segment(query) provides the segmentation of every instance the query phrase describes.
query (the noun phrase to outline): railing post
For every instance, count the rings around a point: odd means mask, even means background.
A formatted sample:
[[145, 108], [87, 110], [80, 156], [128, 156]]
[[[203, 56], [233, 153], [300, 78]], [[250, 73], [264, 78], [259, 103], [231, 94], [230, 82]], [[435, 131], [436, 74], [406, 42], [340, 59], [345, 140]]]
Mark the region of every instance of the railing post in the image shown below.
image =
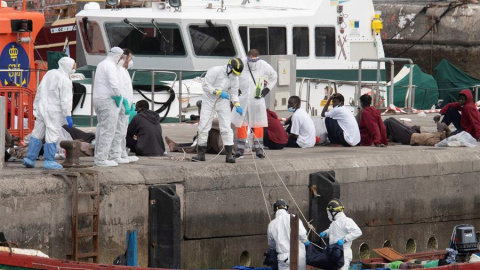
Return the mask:
[[5, 118], [6, 120], [6, 106], [5, 97], [0, 96], [0, 147], [0, 171], [4, 171], [4, 165], [5, 145], [5, 141], [6, 123]]
[[475, 85], [475, 102], [479, 101], [478, 100], [478, 93], [479, 87], [480, 85]]
[[179, 97], [178, 95], [179, 103], [179, 123], [183, 122], [182, 121], [182, 70], [180, 70], [179, 73]]
[[93, 116], [94, 110], [94, 101], [93, 96], [94, 86], [95, 76], [95, 72], [93, 69], [91, 77], [91, 94], [90, 103], [91, 101], [90, 108], [90, 127], [93, 127], [94, 120]]
[[415, 96], [416, 86], [414, 85], [412, 85], [411, 104], [409, 104], [411, 109], [415, 108]]
[[155, 90], [155, 71], [152, 70], [151, 73], [151, 78], [152, 76], [151, 81], [151, 108], [152, 106], [151, 110], [154, 111], [156, 110], [154, 108], [155, 104], [154, 100]]

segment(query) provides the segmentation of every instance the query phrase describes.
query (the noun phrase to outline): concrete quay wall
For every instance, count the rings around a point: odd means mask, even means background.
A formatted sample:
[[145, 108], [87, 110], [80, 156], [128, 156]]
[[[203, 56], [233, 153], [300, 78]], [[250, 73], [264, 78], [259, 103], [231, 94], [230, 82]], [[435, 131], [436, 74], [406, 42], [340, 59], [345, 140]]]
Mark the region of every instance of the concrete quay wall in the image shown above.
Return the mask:
[[[286, 150], [281, 153], [269, 151], [272, 164], [267, 160], [242, 159], [235, 164], [224, 164], [222, 156], [211, 162], [202, 163], [180, 162], [158, 158], [142, 158], [139, 163], [115, 168], [95, 168], [99, 173], [101, 195], [100, 214], [100, 234], [101, 263], [111, 263], [115, 257], [124, 252], [126, 230], [134, 229], [138, 230], [138, 255], [140, 264], [146, 267], [148, 254], [148, 186], [175, 184], [181, 201], [181, 217], [182, 225], [181, 254], [182, 268], [224, 268], [239, 264], [249, 258], [253, 266], [261, 266], [266, 245], [266, 230], [269, 220], [258, 180], [257, 169], [268, 201], [268, 211], [272, 213], [271, 204], [278, 198], [286, 198], [290, 203], [292, 213], [299, 213], [278, 177], [277, 172], [281, 176], [300, 208], [307, 218], [311, 197], [309, 189], [309, 174], [321, 171], [334, 171], [341, 190], [341, 199], [346, 207], [346, 213], [355, 220], [365, 234], [353, 244], [355, 258], [359, 256], [359, 246], [363, 243], [368, 246], [372, 256], [376, 256], [370, 249], [382, 247], [385, 240], [389, 240], [394, 248], [400, 252], [407, 252], [406, 242], [410, 239], [414, 240], [417, 251], [426, 251], [428, 239], [435, 237], [439, 249], [446, 248], [454, 225], [464, 223], [474, 224], [480, 230], [480, 215], [477, 210], [480, 205], [480, 150], [462, 148], [449, 149], [400, 147], [374, 148], [354, 148], [348, 149], [322, 148]], [[70, 253], [70, 184], [40, 169], [29, 170], [11, 167], [0, 175], [0, 227], [9, 240], [19, 243], [22, 247], [39, 249], [52, 257], [63, 258]]]

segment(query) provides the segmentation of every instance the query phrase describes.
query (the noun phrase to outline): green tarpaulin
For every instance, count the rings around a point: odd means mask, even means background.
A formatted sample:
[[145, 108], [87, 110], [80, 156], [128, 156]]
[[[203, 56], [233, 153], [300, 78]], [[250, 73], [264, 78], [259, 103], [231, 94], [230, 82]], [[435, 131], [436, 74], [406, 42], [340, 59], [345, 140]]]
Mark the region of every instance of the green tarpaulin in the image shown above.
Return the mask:
[[435, 67], [434, 72], [434, 77], [437, 82], [439, 90], [439, 98], [443, 100], [442, 105], [444, 105], [452, 102], [456, 102], [459, 92], [464, 89], [469, 89], [473, 90], [473, 86], [480, 85], [480, 80], [469, 75], [446, 60], [442, 59], [439, 64]]
[[47, 58], [48, 70], [55, 69], [56, 69], [59, 67], [58, 62], [61, 58], [68, 56], [67, 55], [61, 52], [47, 51]]
[[[412, 83], [415, 87], [415, 92], [414, 109], [429, 109], [438, 102], [438, 96], [439, 96], [437, 84], [434, 78], [430, 75], [425, 73], [416, 65], [414, 65], [413, 70], [413, 81]], [[395, 106], [401, 107], [405, 107], [405, 97], [408, 89], [409, 81], [409, 73], [410, 67], [407, 63], [397, 75], [394, 80], [395, 81], [394, 88], [394, 96], [393, 101]]]

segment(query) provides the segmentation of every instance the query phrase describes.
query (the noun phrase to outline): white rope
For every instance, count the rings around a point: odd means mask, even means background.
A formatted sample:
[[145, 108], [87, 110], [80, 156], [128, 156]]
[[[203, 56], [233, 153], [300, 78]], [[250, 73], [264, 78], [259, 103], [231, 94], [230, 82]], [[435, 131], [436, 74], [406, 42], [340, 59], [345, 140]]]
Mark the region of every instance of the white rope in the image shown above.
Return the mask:
[[[253, 151], [251, 151], [252, 156], [254, 163], [257, 174], [257, 176], [261, 189], [261, 190], [265, 204], [266, 208], [267, 215], [268, 213], [269, 221], [271, 221], [272, 220], [270, 214], [268, 204], [263, 187], [259, 173], [256, 162], [255, 158], [256, 159], [255, 155]], [[248, 132], [247, 133], [248, 135]]]

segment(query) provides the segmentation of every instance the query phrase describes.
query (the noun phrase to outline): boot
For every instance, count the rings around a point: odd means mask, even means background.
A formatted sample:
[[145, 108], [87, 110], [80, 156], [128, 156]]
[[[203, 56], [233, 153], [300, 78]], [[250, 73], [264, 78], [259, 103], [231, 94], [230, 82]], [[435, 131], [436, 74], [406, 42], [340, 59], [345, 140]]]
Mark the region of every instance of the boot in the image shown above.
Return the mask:
[[56, 143], [45, 143], [44, 148], [44, 156], [45, 160], [42, 167], [45, 169], [50, 170], [59, 170], [63, 168], [63, 166], [56, 162], [55, 163]]
[[234, 156], [235, 159], [239, 158], [243, 158], [244, 156], [244, 152], [246, 145], [246, 139], [242, 139], [238, 138], [237, 141], [237, 150]]
[[23, 159], [23, 163], [22, 164], [28, 168], [34, 168], [35, 166], [36, 159], [37, 159], [42, 146], [42, 141], [31, 136], [30, 141], [28, 147], [27, 157]]
[[263, 139], [259, 139], [254, 141], [254, 146], [256, 153], [257, 158], [262, 159], [266, 158], [265, 157], [263, 149]]
[[236, 162], [232, 155], [233, 147], [233, 145], [232, 145], [227, 146], [226, 144], [225, 148], [226, 154], [226, 162], [229, 163], [234, 163]]
[[199, 161], [205, 161], [206, 146], [198, 146], [198, 152], [197, 156], [192, 157], [192, 161], [196, 162]]

